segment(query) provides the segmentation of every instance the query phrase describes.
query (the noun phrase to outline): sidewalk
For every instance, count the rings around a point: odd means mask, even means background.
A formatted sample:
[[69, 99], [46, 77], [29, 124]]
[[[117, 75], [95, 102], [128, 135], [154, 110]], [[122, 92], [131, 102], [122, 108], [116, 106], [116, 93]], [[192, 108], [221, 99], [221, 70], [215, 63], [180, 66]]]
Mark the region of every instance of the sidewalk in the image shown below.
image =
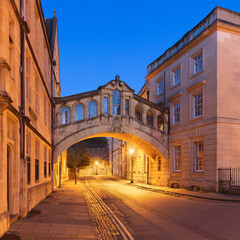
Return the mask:
[[131, 184], [129, 180], [117, 179], [118, 178], [111, 177], [112, 180], [119, 181], [125, 184], [130, 184], [136, 187], [149, 190], [151, 191], [158, 192], [164, 194], [178, 197], [183, 196], [185, 196], [199, 198], [218, 201], [223, 201], [240, 202], [240, 195], [233, 195], [221, 193], [207, 192], [202, 191], [196, 192], [185, 189], [176, 189], [168, 187], [164, 187], [152, 185], [141, 183], [132, 183]]
[[97, 239], [97, 234], [95, 225], [91, 222], [88, 210], [83, 196], [83, 192], [79, 185], [75, 185], [73, 181], [69, 181], [64, 184], [62, 188], [55, 191], [37, 205], [29, 214], [26, 218], [19, 220], [11, 226], [10, 230], [6, 233], [2, 239], [10, 239], [15, 240], [19, 239], [26, 240], [44, 240], [53, 239], [57, 240], [70, 239], [83, 239], [88, 240]]

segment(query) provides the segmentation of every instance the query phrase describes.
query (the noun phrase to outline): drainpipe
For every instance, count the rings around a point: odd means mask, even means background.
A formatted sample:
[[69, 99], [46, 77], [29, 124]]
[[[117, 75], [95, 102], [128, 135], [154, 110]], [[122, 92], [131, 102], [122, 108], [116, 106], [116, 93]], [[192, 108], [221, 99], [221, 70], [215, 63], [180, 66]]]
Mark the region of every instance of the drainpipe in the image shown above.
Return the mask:
[[20, 213], [22, 217], [26, 216], [27, 212], [27, 188], [26, 167], [25, 157], [26, 157], [25, 151], [26, 147], [25, 148], [26, 134], [25, 118], [26, 114], [26, 105], [25, 101], [26, 97], [26, 37], [25, 26], [23, 25], [25, 21], [25, 0], [21, 0], [20, 3], [21, 28], [21, 82], [21, 114], [22, 116], [20, 130], [21, 133], [20, 138], [20, 168], [21, 174], [20, 178], [22, 178], [20, 182], [20, 190], [19, 188], [20, 193], [19, 198], [20, 196]]

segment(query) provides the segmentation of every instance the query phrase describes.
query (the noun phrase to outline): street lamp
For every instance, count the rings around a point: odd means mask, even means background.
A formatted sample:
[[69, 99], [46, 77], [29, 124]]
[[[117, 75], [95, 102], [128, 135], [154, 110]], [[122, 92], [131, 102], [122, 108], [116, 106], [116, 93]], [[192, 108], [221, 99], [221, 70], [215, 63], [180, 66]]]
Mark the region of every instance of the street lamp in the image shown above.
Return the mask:
[[96, 175], [98, 175], [97, 172], [98, 161], [95, 161], [96, 169]]
[[133, 158], [134, 150], [132, 147], [129, 151], [131, 155], [131, 174], [130, 183], [134, 183], [133, 174]]

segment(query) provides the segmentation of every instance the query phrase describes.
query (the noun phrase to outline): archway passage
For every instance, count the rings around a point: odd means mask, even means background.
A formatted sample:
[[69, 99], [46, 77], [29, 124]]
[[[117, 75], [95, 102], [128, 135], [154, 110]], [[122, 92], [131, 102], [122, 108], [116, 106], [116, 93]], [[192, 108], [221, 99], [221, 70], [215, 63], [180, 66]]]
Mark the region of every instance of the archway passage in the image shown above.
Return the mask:
[[[168, 110], [157, 105], [135, 94], [133, 90], [125, 83], [121, 81], [117, 78], [109, 82], [105, 85], [100, 87], [96, 90], [71, 96], [59, 98], [55, 98], [56, 113], [54, 131], [54, 146], [53, 159], [56, 164], [58, 156], [65, 150], [76, 142], [95, 137], [104, 137], [115, 138], [129, 143], [137, 148], [141, 149], [152, 161], [156, 161], [160, 157], [162, 158], [165, 166], [164, 171], [167, 172], [168, 163], [167, 162], [168, 151], [167, 144], [168, 116]], [[159, 126], [158, 120], [161, 116], [163, 126]], [[68, 121], [61, 120], [66, 118]], [[75, 116], [82, 116], [79, 118]]]

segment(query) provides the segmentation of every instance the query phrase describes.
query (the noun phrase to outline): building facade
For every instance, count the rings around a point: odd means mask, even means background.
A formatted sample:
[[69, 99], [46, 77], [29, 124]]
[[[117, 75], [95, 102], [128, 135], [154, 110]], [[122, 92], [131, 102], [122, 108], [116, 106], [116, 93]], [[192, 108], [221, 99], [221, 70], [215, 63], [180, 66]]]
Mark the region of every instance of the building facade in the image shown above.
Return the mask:
[[9, 228], [10, 224], [19, 217], [24, 217], [36, 204], [47, 196], [52, 190], [52, 123], [53, 109], [52, 101], [53, 97], [60, 96], [58, 41], [57, 22], [56, 16], [45, 21], [40, 0], [1, 0], [0, 3], [0, 145], [0, 229], [0, 236]]
[[240, 145], [238, 140], [240, 136], [240, 109], [238, 105], [239, 99], [239, 82], [240, 24], [240, 14], [217, 6], [213, 11], [173, 46], [148, 66], [147, 71], [146, 82], [138, 95], [146, 98], [169, 109], [170, 116], [169, 135], [169, 186], [217, 191], [219, 190], [218, 168], [240, 167]]

